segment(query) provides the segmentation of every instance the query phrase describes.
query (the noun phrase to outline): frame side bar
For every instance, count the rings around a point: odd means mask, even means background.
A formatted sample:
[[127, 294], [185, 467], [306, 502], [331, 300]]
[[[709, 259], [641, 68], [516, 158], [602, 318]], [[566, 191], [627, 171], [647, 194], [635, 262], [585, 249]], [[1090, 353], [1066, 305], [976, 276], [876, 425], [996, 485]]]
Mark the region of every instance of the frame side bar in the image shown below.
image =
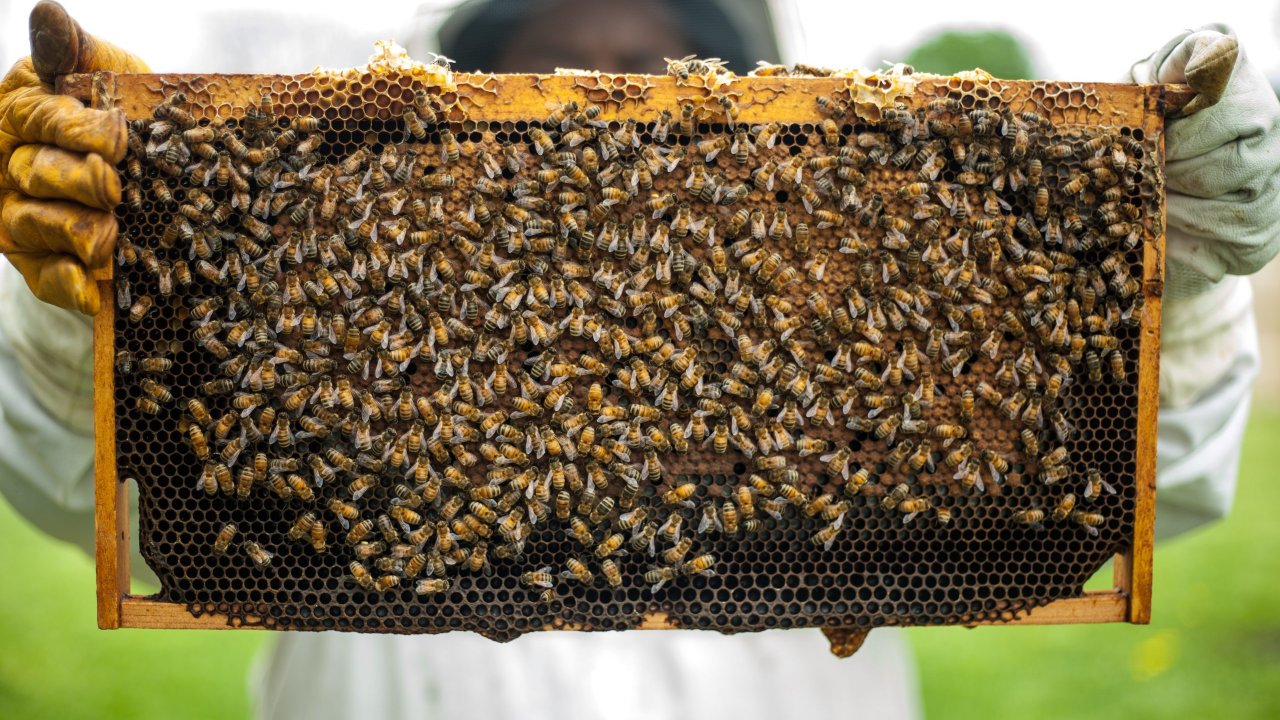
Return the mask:
[[[1156, 479], [1156, 446], [1158, 425], [1160, 333], [1161, 311], [1164, 277], [1166, 204], [1162, 187], [1158, 221], [1159, 225], [1150, 229], [1149, 240], [1144, 245], [1144, 267], [1143, 290], [1145, 301], [1140, 327], [1138, 405], [1138, 441], [1136, 455], [1134, 542], [1132, 551], [1131, 584], [1129, 596], [1128, 619], [1130, 623], [1145, 624], [1150, 623], [1153, 567]], [[1164, 166], [1165, 152], [1162, 110], [1167, 111], [1166, 87], [1155, 87], [1152, 94], [1157, 98], [1156, 108], [1149, 108], [1146, 125], [1160, 135], [1156, 142], [1160, 165]]]
[[94, 461], [95, 517], [95, 547], [97, 579], [97, 615], [99, 628], [112, 629], [121, 627], [121, 599], [129, 590], [129, 569], [128, 500], [127, 485], [118, 480], [115, 455], [114, 348], [114, 304], [111, 281], [99, 281], [99, 291], [106, 300], [93, 325], [94, 409], [95, 454]]

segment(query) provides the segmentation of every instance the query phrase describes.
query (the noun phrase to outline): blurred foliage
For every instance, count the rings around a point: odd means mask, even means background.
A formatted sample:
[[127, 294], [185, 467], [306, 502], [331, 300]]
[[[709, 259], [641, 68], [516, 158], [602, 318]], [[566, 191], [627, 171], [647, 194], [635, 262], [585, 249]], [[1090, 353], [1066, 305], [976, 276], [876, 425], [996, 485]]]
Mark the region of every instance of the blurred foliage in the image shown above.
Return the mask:
[[982, 31], [965, 31], [947, 30], [936, 34], [908, 53], [903, 62], [913, 66], [917, 71], [946, 75], [954, 74], [959, 71], [980, 68], [997, 78], [1010, 79], [1031, 79], [1037, 76], [1028, 53], [1019, 40], [1008, 32], [996, 30]]
[[[930, 718], [988, 718], [1033, 716], [1047, 718], [1280, 718], [1280, 622], [1274, 604], [1280, 589], [1280, 525], [1273, 521], [1274, 508], [1280, 507], [1280, 486], [1271, 478], [1280, 461], [1280, 411], [1261, 409], [1254, 414], [1247, 437], [1236, 508], [1228, 521], [1161, 545], [1157, 550], [1153, 623], [1147, 627], [1125, 625], [916, 629], [909, 632], [919, 661], [926, 710]], [[248, 715], [245, 681], [251, 657], [269, 635], [251, 631], [98, 631], [95, 626], [93, 562], [79, 550], [42, 535], [0, 501], [0, 632], [5, 652], [0, 653], [0, 718], [76, 720], [240, 718]]]
[[96, 626], [94, 561], [77, 547], [47, 538], [23, 519], [0, 497], [0, 597], [0, 633], [5, 651], [0, 654], [0, 718], [17, 720], [148, 719], [219, 720], [249, 717], [245, 680], [251, 658], [268, 634], [254, 631], [176, 631], [132, 630], [100, 631]]

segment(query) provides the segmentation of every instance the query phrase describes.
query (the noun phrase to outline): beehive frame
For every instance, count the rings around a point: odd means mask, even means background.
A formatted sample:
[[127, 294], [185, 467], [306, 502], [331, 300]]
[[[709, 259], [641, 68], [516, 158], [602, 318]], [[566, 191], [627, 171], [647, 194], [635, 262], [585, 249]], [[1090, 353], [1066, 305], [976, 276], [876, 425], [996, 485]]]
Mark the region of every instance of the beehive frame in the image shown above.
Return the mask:
[[[1154, 519], [1155, 436], [1159, 340], [1160, 297], [1163, 281], [1163, 216], [1143, 244], [1143, 292], [1146, 299], [1140, 330], [1134, 536], [1129, 549], [1114, 558], [1114, 588], [1056, 601], [1023, 615], [992, 621], [1043, 624], [1102, 622], [1149, 623]], [[129, 523], [126, 484], [116, 473], [115, 444], [105, 440], [115, 437], [114, 369], [115, 307], [104, 302], [104, 312], [94, 320], [95, 426], [98, 440], [95, 462], [99, 627], [224, 628], [231, 626], [226, 617], [210, 613], [194, 616], [185, 605], [131, 594], [129, 576]], [[541, 117], [549, 101], [605, 101], [606, 115], [651, 120], [661, 108], [675, 108], [686, 90], [672, 79], [637, 76], [454, 76], [471, 115], [495, 121]], [[118, 76], [102, 74], [64, 78], [61, 90], [99, 105], [122, 107], [129, 118], [146, 117], [166, 87], [200, 88], [205, 104], [247, 105], [255, 102], [258, 87], [286, 80], [249, 76], [188, 77], [178, 76]], [[1163, 116], [1187, 100], [1187, 90], [1175, 86], [1077, 85], [1003, 82], [1004, 91], [1035, 98], [1037, 93], [1086, 91], [1095, 104], [1079, 108], [1078, 123], [1097, 122], [1140, 127], [1163, 148]], [[742, 122], [815, 122], [819, 117], [812, 98], [838, 92], [845, 84], [837, 78], [743, 78], [735, 81]], [[640, 627], [658, 629], [672, 626], [660, 613], [647, 616]], [[113, 297], [109, 270], [98, 277], [105, 298]], [[930, 98], [929, 85], [947, 80], [922, 80], [915, 97]], [[304, 78], [301, 99], [320, 102], [319, 95], [306, 90]]]

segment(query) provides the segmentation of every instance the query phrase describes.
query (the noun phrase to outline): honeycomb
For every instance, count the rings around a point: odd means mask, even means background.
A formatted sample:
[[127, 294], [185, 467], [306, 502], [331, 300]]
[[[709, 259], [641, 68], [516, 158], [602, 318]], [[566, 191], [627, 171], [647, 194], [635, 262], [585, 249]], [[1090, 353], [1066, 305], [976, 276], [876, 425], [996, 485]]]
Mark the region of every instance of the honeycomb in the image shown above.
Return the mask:
[[803, 96], [814, 122], [748, 123], [734, 119], [748, 99], [712, 64], [673, 65], [680, 102], [642, 117], [651, 82], [588, 74], [574, 78], [580, 97], [519, 121], [485, 121], [496, 98], [485, 77], [399, 71], [253, 78], [242, 102], [202, 77], [166, 78], [146, 116], [132, 120], [114, 278], [116, 459], [119, 475], [138, 482], [142, 554], [162, 581], [158, 597], [238, 625], [426, 634], [468, 629], [500, 641], [548, 628], [627, 629], [658, 616], [671, 626], [728, 632], [813, 626], [854, 627], [1006, 621], [1053, 600], [1080, 595], [1084, 581], [1133, 539], [1142, 245], [1160, 232], [1159, 145], [1139, 127], [1098, 123], [1098, 97], [1083, 85], [1002, 82], [978, 75], [937, 79], [857, 77], [832, 96]]

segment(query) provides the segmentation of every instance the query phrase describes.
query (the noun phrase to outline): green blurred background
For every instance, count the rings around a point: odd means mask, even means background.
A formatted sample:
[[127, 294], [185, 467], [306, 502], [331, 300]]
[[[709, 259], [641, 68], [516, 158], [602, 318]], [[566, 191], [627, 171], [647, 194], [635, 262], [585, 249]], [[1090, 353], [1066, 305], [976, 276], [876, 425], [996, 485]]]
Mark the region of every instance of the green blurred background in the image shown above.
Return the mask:
[[[1280, 486], [1273, 481], [1280, 462], [1280, 404], [1266, 377], [1246, 440], [1235, 510], [1228, 520], [1158, 546], [1152, 624], [1147, 627], [1121, 625], [990, 628], [928, 628], [909, 631], [918, 659], [926, 715], [932, 719], [1022, 716], [1062, 718], [1280, 718], [1280, 618], [1278, 597]], [[256, 632], [96, 630], [93, 564], [82, 552], [41, 535], [0, 501], [0, 719], [237, 718], [248, 716], [246, 677], [253, 657], [268, 635]], [[903, 57], [921, 71], [946, 73], [978, 66], [1007, 79], [1036, 77], [1035, 65], [1013, 36], [1000, 32], [940, 32]], [[1265, 339], [1275, 313], [1259, 302]], [[1107, 587], [1111, 572], [1104, 568], [1097, 585]], [[1275, 288], [1259, 283], [1261, 297]]]

